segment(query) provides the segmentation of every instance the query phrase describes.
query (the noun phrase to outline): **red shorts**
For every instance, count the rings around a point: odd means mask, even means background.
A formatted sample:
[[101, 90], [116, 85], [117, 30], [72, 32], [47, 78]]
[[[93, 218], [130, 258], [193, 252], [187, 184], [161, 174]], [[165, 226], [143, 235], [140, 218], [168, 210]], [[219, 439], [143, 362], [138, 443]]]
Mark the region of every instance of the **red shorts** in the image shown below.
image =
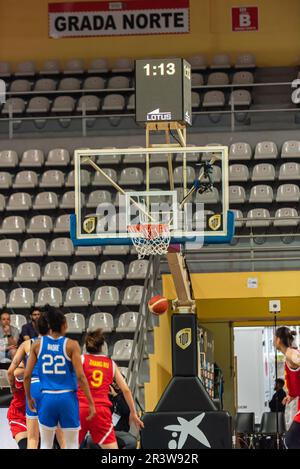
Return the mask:
[[15, 438], [18, 433], [25, 432], [27, 431], [26, 423], [26, 419], [25, 415], [19, 414], [18, 416], [15, 412], [13, 416], [9, 415], [8, 416], [8, 421], [13, 438]]
[[86, 418], [89, 414], [89, 409], [85, 407], [80, 407], [80, 419], [81, 429], [79, 433], [79, 443], [81, 443], [89, 430], [94, 443], [101, 445], [104, 444], [104, 445], [111, 444], [116, 442], [116, 438], [113, 425], [112, 418], [112, 414], [110, 408], [105, 406], [96, 407], [96, 414], [92, 420], [87, 421]]

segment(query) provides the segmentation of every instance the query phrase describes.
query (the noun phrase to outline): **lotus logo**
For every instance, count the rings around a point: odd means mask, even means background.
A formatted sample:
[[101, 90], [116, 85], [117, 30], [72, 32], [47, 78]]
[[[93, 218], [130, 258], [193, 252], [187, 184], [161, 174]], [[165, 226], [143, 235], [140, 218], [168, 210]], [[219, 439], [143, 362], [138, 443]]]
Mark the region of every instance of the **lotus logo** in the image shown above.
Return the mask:
[[[189, 421], [182, 417], [177, 417], [179, 425], [169, 425], [163, 428], [166, 430], [172, 432], [173, 439], [169, 440], [168, 447], [170, 449], [182, 449], [186, 442], [188, 437], [192, 437], [204, 446], [211, 448], [211, 446], [208, 440], [204, 434], [199, 428], [199, 426], [205, 416], [205, 413], [202, 413], [190, 421]], [[174, 439], [179, 437], [178, 442]]]
[[147, 114], [147, 121], [162, 121], [171, 120], [171, 112], [160, 112], [160, 109], [158, 108], [152, 111]]

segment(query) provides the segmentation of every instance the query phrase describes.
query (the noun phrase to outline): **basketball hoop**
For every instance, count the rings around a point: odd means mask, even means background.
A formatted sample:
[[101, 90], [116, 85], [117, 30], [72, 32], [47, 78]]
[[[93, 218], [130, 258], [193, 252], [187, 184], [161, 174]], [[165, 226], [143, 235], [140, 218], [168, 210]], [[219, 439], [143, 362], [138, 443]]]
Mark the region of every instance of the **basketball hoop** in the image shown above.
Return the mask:
[[156, 255], [163, 255], [167, 254], [171, 238], [170, 233], [170, 229], [168, 224], [138, 224], [134, 225], [128, 225], [128, 234], [130, 232], [133, 243], [137, 250], [139, 259], [143, 259], [145, 256]]

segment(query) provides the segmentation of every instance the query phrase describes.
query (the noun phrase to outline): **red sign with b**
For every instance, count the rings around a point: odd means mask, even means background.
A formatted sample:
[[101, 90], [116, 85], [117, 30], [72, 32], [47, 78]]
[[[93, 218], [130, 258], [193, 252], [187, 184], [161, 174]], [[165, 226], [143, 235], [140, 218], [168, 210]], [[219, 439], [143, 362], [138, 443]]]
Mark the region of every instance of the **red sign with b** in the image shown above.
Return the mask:
[[232, 31], [258, 31], [258, 7], [232, 7]]

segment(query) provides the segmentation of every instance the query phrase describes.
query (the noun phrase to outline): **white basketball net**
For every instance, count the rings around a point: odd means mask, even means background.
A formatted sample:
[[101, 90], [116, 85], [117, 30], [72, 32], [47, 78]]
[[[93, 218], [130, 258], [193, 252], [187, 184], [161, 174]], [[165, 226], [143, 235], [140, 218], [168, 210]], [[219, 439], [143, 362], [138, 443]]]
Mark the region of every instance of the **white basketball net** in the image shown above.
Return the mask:
[[147, 256], [154, 255], [163, 255], [167, 254], [171, 238], [170, 233], [169, 224], [139, 224], [135, 225], [128, 225], [128, 232], [132, 235], [131, 237], [134, 245], [138, 253], [138, 258], [142, 259]]

